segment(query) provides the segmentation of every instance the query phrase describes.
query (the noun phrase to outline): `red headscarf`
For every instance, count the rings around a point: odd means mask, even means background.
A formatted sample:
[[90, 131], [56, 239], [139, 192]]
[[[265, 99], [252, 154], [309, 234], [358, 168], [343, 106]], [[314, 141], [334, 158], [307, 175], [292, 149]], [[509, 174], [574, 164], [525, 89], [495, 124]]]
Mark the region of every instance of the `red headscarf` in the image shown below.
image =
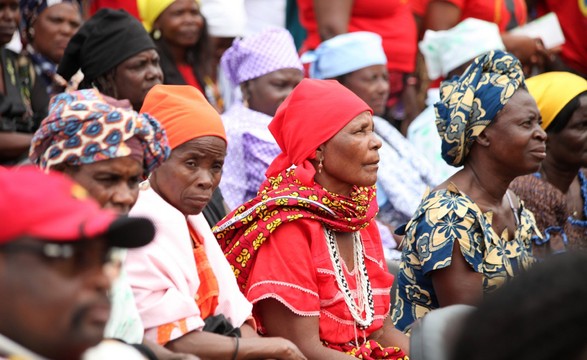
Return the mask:
[[[258, 196], [239, 207], [220, 222], [213, 230], [237, 278], [238, 283], [242, 290], [246, 289], [249, 272], [255, 260], [258, 248], [270, 238], [272, 232], [282, 224], [304, 218], [319, 221], [333, 230], [346, 232], [357, 231], [369, 225], [378, 211], [375, 195], [375, 187], [354, 187], [349, 197], [331, 192], [314, 182], [315, 169], [308, 160], [315, 157], [316, 149], [335, 135], [354, 118], [363, 112], [372, 110], [361, 99], [336, 81], [316, 80], [304, 79], [293, 91], [279, 108], [275, 117], [270, 124], [269, 128], [283, 152], [273, 161], [266, 174], [268, 179], [261, 187]], [[295, 169], [286, 170], [292, 165], [297, 165]]]
[[304, 184], [311, 184], [315, 173], [315, 169], [308, 160], [315, 158], [315, 153], [318, 147], [336, 134], [353, 119], [363, 112], [368, 111], [372, 114], [372, 109], [356, 95], [337, 81], [331, 80], [304, 79], [294, 89], [277, 110], [276, 115], [268, 126], [282, 152], [271, 164], [266, 173], [267, 178], [274, 177], [279, 173], [293, 165], [297, 166], [296, 174]]

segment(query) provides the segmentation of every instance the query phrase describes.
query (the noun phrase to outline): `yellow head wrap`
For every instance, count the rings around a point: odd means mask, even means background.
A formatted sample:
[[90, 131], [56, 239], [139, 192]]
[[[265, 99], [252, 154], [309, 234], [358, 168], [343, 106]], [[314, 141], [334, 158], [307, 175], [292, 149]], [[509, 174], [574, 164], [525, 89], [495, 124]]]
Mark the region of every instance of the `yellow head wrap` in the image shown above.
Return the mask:
[[574, 74], [567, 72], [548, 72], [530, 78], [526, 81], [527, 87], [530, 93], [535, 99], [542, 118], [542, 128], [547, 129], [558, 114], [572, 99], [583, 92], [587, 91], [587, 80]]
[[[142, 23], [145, 28], [147, 32], [151, 33], [154, 23], [163, 11], [164, 11], [176, 0], [137, 0], [137, 5], [139, 13]], [[198, 0], [194, 2], [199, 3]]]

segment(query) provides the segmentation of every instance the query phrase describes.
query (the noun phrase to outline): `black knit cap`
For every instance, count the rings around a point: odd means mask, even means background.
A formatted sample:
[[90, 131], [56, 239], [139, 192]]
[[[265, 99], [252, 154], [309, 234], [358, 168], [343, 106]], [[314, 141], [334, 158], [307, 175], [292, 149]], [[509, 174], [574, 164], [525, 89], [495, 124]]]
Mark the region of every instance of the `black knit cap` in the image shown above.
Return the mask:
[[155, 44], [140, 22], [126, 11], [105, 8], [100, 10], [85, 23], [70, 40], [67, 46], [62, 59], [56, 72], [68, 81], [80, 69], [84, 74], [84, 78], [90, 81], [112, 69], [129, 58], [143, 51], [156, 48]]

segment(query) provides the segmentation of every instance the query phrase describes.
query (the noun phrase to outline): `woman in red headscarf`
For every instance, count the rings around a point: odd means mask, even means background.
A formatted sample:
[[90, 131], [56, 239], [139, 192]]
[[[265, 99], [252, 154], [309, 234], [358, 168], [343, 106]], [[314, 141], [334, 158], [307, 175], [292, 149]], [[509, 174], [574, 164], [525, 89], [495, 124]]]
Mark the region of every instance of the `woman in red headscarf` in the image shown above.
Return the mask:
[[236, 276], [240, 289], [254, 306], [253, 313], [261, 332], [270, 336], [281, 336], [293, 341], [308, 358], [344, 359], [354, 356], [366, 359], [402, 359], [406, 355], [399, 347], [407, 349], [408, 339], [394, 328], [388, 315], [390, 307], [390, 289], [394, 278], [386, 271], [381, 242], [374, 220], [378, 209], [375, 197], [375, 187], [381, 143], [375, 135], [371, 109], [361, 99], [335, 81], [304, 79], [293, 91], [279, 108], [269, 127], [282, 151], [267, 170], [267, 181], [262, 185], [258, 196], [238, 208], [216, 226], [214, 231]]

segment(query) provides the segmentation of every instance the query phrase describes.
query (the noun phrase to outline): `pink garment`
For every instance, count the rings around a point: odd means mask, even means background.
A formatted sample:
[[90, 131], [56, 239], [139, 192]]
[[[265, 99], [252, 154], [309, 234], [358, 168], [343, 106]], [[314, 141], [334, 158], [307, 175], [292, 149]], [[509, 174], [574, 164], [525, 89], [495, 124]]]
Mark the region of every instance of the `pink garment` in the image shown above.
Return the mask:
[[[186, 328], [179, 326], [171, 333], [170, 340], [174, 340], [193, 330], [202, 330], [205, 321], [200, 316], [200, 311], [194, 300], [199, 286], [197, 271], [192, 249], [192, 243], [186, 221], [186, 217], [150, 188], [141, 191], [137, 202], [131, 211], [130, 215], [148, 217], [154, 222], [157, 232], [155, 239], [148, 246], [130, 251], [125, 261], [125, 265], [137, 306], [145, 328], [145, 337], [153, 341], [157, 341], [157, 327], [185, 319]], [[236, 327], [240, 327], [251, 314], [252, 306], [239, 291], [232, 271], [210, 229], [203, 215], [189, 216], [188, 220], [204, 239], [206, 254], [220, 286], [219, 303], [214, 315], [222, 314]]]

